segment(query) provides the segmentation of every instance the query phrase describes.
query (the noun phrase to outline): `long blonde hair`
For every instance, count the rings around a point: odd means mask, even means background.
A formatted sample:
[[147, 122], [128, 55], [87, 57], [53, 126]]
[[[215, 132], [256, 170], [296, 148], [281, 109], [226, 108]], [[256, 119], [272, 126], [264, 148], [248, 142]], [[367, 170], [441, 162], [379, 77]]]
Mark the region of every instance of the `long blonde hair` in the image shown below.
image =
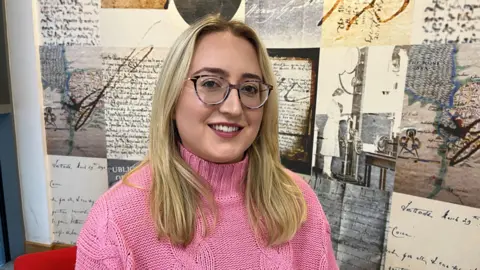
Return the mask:
[[[174, 244], [187, 245], [192, 241], [195, 231], [198, 214], [205, 220], [209, 210], [216, 217], [215, 202], [210, 190], [202, 182], [182, 158], [178, 146], [178, 134], [172, 117], [180, 94], [183, 88], [197, 42], [202, 37], [210, 33], [228, 31], [234, 35], [248, 40], [256, 50], [265, 83], [275, 86], [264, 108], [264, 114], [258, 136], [247, 151], [249, 160], [245, 191], [245, 202], [252, 228], [268, 246], [278, 245], [290, 240], [306, 218], [306, 204], [301, 190], [287, 173], [281, 163], [278, 142], [278, 105], [276, 83], [267, 51], [253, 29], [240, 21], [227, 21], [216, 15], [210, 15], [197, 22], [182, 33], [173, 45], [166, 58], [153, 96], [149, 140], [149, 151], [146, 158], [137, 168], [147, 165], [152, 169], [152, 187], [150, 191], [150, 211], [154, 221], [159, 238], [166, 237]], [[123, 182], [128, 184], [127, 178], [137, 170], [134, 169], [123, 178]], [[210, 229], [204, 227], [205, 233]], [[205, 227], [208, 222], [203, 222]]]

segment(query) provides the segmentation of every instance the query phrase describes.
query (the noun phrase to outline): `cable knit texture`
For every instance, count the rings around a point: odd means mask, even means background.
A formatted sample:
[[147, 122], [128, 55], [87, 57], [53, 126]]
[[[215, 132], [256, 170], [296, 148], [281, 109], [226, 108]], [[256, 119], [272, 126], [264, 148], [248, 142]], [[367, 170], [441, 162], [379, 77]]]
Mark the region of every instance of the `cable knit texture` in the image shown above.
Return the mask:
[[256, 238], [250, 227], [244, 201], [243, 184], [248, 166], [248, 157], [238, 163], [230, 164], [216, 164], [203, 160], [181, 147], [182, 157], [202, 178], [210, 184], [218, 206], [219, 219], [214, 231], [205, 238], [201, 237], [200, 218], [197, 223], [196, 234], [191, 244], [185, 248], [171, 244], [168, 240], [157, 240], [153, 221], [149, 215], [148, 196], [152, 178], [149, 166], [145, 166], [131, 175], [128, 181], [144, 189], [131, 187], [119, 182], [96, 201], [90, 212], [77, 240], [77, 257], [76, 270], [109, 269], [114, 270], [181, 269], [276, 269], [280, 270], [287, 269], [338, 269], [332, 248], [330, 228], [320, 204], [314, 192], [304, 180], [290, 171], [287, 171], [300, 187], [306, 199], [308, 208], [308, 218], [291, 241], [281, 246], [269, 248]]

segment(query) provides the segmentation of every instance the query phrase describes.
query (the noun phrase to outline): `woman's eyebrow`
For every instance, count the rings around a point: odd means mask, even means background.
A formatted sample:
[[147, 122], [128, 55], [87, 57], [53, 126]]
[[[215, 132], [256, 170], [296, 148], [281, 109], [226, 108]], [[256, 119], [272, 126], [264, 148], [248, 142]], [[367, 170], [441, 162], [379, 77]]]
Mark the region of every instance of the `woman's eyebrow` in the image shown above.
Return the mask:
[[[198, 75], [199, 74], [203, 72], [206, 72], [218, 75], [222, 77], [227, 78], [230, 76], [230, 73], [224, 69], [212, 67], [203, 67], [192, 74], [192, 76]], [[241, 76], [242, 79], [251, 79], [262, 80], [262, 77], [256, 74], [252, 73], [243, 73]]]
[[229, 75], [228, 71], [225, 70], [220, 68], [208, 67], [203, 67], [192, 74], [192, 76], [198, 75], [199, 73], [206, 72], [215, 74], [219, 75], [223, 77], [228, 77]]
[[254, 79], [259, 80], [261, 81], [262, 79], [263, 78], [258, 75], [251, 73], [243, 73], [242, 76], [243, 79]]

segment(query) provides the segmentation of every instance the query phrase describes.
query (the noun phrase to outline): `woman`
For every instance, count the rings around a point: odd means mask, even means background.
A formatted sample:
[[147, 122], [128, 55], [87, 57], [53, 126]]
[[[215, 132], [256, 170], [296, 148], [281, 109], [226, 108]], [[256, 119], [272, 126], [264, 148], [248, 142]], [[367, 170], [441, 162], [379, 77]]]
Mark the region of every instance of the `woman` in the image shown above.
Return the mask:
[[252, 29], [240, 22], [230, 22], [211, 16], [193, 25], [179, 37], [166, 58], [153, 99], [148, 158], [96, 201], [78, 238], [76, 269], [300, 269], [337, 269], [331, 243], [329, 225], [315, 194], [302, 178], [283, 168], [280, 163], [278, 144], [278, 105], [274, 77], [266, 50]]

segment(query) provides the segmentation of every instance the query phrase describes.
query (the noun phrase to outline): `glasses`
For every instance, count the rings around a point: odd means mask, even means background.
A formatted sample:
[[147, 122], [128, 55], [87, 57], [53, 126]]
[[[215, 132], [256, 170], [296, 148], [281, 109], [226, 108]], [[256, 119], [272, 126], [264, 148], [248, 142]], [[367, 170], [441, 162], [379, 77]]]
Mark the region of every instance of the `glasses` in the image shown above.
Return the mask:
[[197, 97], [204, 103], [208, 105], [215, 105], [223, 103], [228, 97], [232, 89], [237, 89], [239, 98], [242, 104], [248, 108], [253, 109], [262, 107], [266, 102], [274, 86], [269, 85], [257, 80], [249, 80], [237, 85], [233, 85], [224, 79], [220, 77], [209, 75], [201, 75], [187, 79], [194, 83], [194, 86]]

